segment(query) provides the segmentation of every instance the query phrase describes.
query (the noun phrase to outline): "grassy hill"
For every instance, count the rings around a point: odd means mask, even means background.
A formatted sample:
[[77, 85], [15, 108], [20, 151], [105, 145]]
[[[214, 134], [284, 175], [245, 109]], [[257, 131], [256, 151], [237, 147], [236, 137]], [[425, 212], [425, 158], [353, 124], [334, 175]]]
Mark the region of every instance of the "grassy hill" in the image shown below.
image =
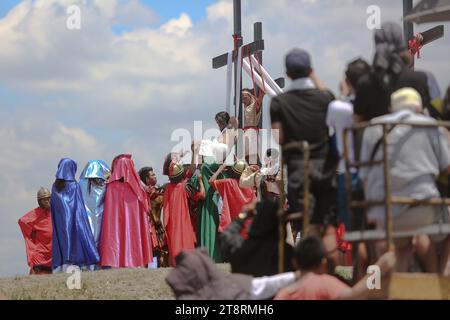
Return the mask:
[[[69, 290], [66, 283], [70, 274], [61, 274], [41, 276], [30, 276], [0, 279], [0, 298], [26, 300], [100, 300], [163, 300], [174, 299], [171, 289], [165, 282], [165, 276], [169, 273], [171, 269], [159, 269], [155, 270], [139, 269], [117, 269], [92, 272], [83, 272], [81, 275], [81, 290]], [[218, 265], [219, 269], [228, 273], [229, 265]]]

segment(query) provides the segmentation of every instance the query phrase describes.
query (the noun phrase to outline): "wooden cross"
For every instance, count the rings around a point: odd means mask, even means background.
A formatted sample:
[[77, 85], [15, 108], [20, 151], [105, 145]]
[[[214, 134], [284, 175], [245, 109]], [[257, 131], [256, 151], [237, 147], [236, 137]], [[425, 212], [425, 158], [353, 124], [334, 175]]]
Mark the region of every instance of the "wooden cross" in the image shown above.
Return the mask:
[[[234, 98], [235, 116], [238, 115], [239, 127], [242, 128], [243, 121], [242, 120], [243, 116], [242, 103], [242, 78], [238, 82], [238, 74], [240, 74], [237, 69], [238, 67], [238, 56], [239, 50], [242, 50], [242, 55], [243, 59], [253, 55], [257, 56], [262, 65], [262, 52], [264, 49], [264, 41], [262, 35], [262, 23], [258, 22], [254, 24], [254, 42], [244, 45], [243, 44], [241, 25], [241, 0], [233, 0], [234, 24], [234, 46], [232, 60], [234, 67], [234, 79], [235, 89], [239, 82], [241, 87], [234, 91], [240, 93], [239, 99]], [[213, 69], [218, 69], [227, 65], [229, 53], [226, 53], [212, 59], [212, 65]], [[280, 87], [284, 88], [284, 78], [275, 80]], [[262, 119], [259, 125], [262, 126]], [[238, 101], [237, 106], [236, 101]]]
[[[403, 25], [404, 35], [404, 39], [407, 41], [415, 36], [414, 35], [414, 24], [410, 22], [408, 22], [404, 19]], [[413, 7], [413, 0], [403, 0], [403, 17], [405, 17], [412, 11]]]
[[[256, 22], [254, 25], [254, 42], [258, 41], [263, 40], [262, 26], [262, 22]], [[285, 79], [282, 77], [275, 79], [276, 84], [277, 83], [280, 88], [284, 88], [285, 86]], [[262, 50], [261, 52], [254, 54], [257, 58], [261, 65], [263, 65], [263, 57]], [[261, 114], [259, 126], [260, 129], [262, 129], [263, 119], [263, 114]], [[256, 94], [259, 95], [261, 90], [262, 89], [256, 88]], [[258, 69], [256, 71], [259, 73]]]
[[410, 41], [414, 39], [414, 25], [412, 22], [408, 22], [406, 18], [413, 10], [413, 0], [403, 0], [403, 6], [404, 28], [404, 38], [408, 43], [408, 47], [415, 53], [414, 51], [423, 46], [433, 42], [443, 37], [444, 35], [444, 26], [442, 25], [432, 28], [424, 32], [420, 33], [423, 39], [421, 43], [417, 44], [417, 48], [411, 48]]

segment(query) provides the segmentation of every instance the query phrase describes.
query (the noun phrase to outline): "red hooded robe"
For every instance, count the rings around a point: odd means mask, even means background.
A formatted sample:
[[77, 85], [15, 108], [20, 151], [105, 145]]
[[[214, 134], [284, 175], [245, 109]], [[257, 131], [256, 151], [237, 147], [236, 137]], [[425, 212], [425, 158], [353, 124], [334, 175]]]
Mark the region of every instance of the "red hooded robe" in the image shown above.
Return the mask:
[[169, 254], [170, 265], [175, 267], [175, 257], [183, 250], [191, 250], [195, 249], [196, 241], [196, 237], [190, 215], [188, 200], [188, 194], [186, 190], [186, 184], [189, 178], [190, 173], [188, 173], [182, 181], [178, 183], [171, 183], [167, 184], [164, 194], [164, 226], [166, 230]]
[[122, 267], [144, 267], [152, 262], [153, 258], [149, 223], [147, 213], [149, 209], [145, 191], [140, 187], [139, 178], [134, 169], [134, 164], [130, 155], [123, 155], [113, 161], [112, 174], [107, 186], [104, 207], [102, 230], [100, 239], [99, 250], [101, 259], [100, 266], [108, 266], [117, 268]]

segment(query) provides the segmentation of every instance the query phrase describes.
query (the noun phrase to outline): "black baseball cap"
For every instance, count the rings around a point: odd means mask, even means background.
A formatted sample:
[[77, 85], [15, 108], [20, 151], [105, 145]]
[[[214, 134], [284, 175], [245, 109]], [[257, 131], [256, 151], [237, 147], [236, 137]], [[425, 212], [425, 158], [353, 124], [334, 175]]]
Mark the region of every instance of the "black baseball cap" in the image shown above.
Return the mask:
[[312, 69], [311, 57], [309, 53], [303, 49], [295, 48], [289, 52], [286, 56], [285, 60], [286, 66], [286, 71], [288, 75], [303, 74], [304, 76], [308, 76], [311, 73]]

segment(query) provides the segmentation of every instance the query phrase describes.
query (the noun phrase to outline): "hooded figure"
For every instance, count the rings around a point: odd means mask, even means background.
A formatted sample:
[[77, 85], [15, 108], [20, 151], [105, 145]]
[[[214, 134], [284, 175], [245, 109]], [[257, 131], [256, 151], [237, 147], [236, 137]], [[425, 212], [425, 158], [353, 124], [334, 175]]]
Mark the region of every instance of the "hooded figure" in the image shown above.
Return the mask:
[[439, 118], [439, 113], [431, 104], [430, 92], [428, 82], [428, 77], [426, 73], [415, 71], [411, 68], [414, 61], [413, 57], [407, 46], [407, 41], [403, 37], [402, 27], [398, 24], [393, 22], [386, 22], [381, 25], [381, 29], [376, 30], [374, 35], [375, 51], [371, 72], [360, 77], [357, 83], [353, 111], [359, 121], [369, 121], [377, 117], [389, 113], [390, 101], [390, 97], [393, 92], [405, 87], [412, 87], [420, 93], [425, 108], [431, 116], [437, 119]]
[[96, 265], [99, 261], [99, 256], [89, 224], [81, 190], [79, 185], [75, 178], [75, 174], [77, 169], [77, 164], [71, 159], [65, 158], [60, 161], [56, 175], [56, 180], [53, 186], [51, 194], [51, 211], [53, 227], [52, 258], [52, 263], [53, 269], [67, 265], [77, 265], [81, 267], [85, 266]]
[[125, 267], [144, 267], [152, 262], [152, 248], [150, 232], [150, 227], [147, 215], [149, 208], [145, 191], [141, 188], [138, 176], [134, 169], [134, 164], [130, 155], [122, 155], [113, 160], [112, 174], [107, 186], [104, 207], [102, 229], [100, 236], [99, 250], [101, 258], [100, 266], [107, 266], [116, 268]]
[[205, 249], [198, 249], [189, 252], [183, 251], [176, 257], [176, 268], [172, 270], [166, 278], [166, 281], [173, 291], [178, 300], [245, 300], [250, 298], [250, 289], [252, 285], [252, 277], [243, 275], [227, 274], [220, 272], [215, 264], [208, 255]]
[[406, 68], [400, 53], [407, 50], [403, 36], [402, 28], [398, 24], [391, 22], [387, 22], [383, 24], [381, 29], [376, 30], [374, 39], [375, 41], [376, 51], [373, 62], [373, 67], [375, 72], [383, 84], [386, 88], [390, 86], [395, 78]]
[[90, 226], [97, 247], [98, 247], [102, 222], [104, 203], [104, 199], [106, 191], [106, 183], [110, 173], [109, 166], [104, 162], [100, 160], [96, 160], [92, 161], [89, 161], [80, 176], [80, 182], [79, 182], [83, 196]]

